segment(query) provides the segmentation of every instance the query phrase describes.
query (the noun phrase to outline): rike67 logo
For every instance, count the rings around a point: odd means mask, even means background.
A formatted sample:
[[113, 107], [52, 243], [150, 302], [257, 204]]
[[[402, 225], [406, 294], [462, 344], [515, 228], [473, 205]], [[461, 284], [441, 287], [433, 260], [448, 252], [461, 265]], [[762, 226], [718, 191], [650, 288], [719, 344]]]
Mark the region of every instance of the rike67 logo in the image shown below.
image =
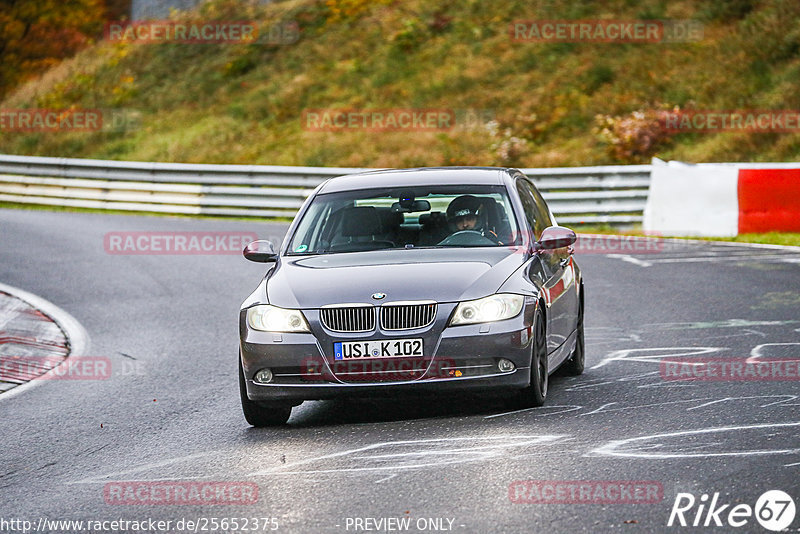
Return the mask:
[[776, 532], [784, 530], [791, 525], [795, 517], [796, 507], [793, 498], [785, 492], [780, 490], [768, 490], [757, 499], [754, 507], [743, 503], [733, 505], [729, 503], [724, 504], [720, 503], [720, 494], [716, 491], [710, 499], [708, 494], [701, 495], [699, 499], [690, 493], [678, 493], [673, 504], [668, 521], [666, 526], [719, 527], [726, 526], [733, 527], [741, 527], [749, 524], [753, 517], [765, 529]]

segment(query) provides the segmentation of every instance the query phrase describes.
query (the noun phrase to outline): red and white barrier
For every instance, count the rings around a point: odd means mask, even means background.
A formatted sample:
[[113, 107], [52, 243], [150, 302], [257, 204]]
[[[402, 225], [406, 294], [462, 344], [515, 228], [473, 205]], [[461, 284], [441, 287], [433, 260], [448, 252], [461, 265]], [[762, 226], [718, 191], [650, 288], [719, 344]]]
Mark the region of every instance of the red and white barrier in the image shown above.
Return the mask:
[[644, 231], [662, 235], [733, 237], [739, 234], [775, 231], [800, 232], [800, 163], [735, 164], [729, 163], [692, 165], [679, 162], [665, 162], [653, 160], [650, 189], [644, 213], [643, 226]]

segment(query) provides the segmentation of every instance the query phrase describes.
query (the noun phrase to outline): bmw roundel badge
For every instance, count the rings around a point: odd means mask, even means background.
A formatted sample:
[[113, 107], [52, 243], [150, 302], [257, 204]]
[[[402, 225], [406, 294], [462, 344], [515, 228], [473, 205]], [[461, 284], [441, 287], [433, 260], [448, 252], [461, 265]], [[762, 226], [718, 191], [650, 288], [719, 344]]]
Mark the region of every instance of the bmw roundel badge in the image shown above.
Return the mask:
[[376, 293], [372, 294], [372, 298], [376, 300], [381, 300], [385, 298], [386, 296], [386, 294], [381, 292]]

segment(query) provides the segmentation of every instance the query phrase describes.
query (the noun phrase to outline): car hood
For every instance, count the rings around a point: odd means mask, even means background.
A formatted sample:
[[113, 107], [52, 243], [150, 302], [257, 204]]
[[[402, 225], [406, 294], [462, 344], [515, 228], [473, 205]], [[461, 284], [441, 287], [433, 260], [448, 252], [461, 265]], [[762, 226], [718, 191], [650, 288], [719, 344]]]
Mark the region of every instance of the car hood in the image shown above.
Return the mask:
[[371, 296], [376, 293], [386, 293], [385, 302], [415, 300], [434, 300], [438, 302], [450, 302], [479, 298], [495, 292], [510, 275], [524, 263], [526, 256], [519, 248], [488, 247], [484, 248], [434, 249], [408, 249], [315, 255], [298, 257], [284, 256], [278, 266], [270, 274], [267, 284], [268, 301], [273, 305], [290, 308], [317, 308], [325, 305], [347, 303], [378, 303]]

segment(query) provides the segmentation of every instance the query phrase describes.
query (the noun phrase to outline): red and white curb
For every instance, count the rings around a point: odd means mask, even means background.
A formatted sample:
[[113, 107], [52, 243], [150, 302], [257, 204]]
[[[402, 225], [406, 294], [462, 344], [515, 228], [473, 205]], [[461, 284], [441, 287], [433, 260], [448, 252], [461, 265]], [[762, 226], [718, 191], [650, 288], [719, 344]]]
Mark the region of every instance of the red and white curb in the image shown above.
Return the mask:
[[650, 188], [644, 213], [643, 226], [645, 232], [666, 235], [686, 236], [731, 237], [744, 233], [781, 232], [800, 232], [800, 163], [716, 163], [692, 165], [674, 161], [666, 162], [653, 160]]
[[[5, 399], [22, 392], [39, 383], [35, 378], [50, 373], [64, 363], [70, 357], [85, 354], [89, 346], [89, 337], [81, 324], [65, 311], [41, 297], [20, 289], [0, 283], [0, 370], [6, 370], [0, 373], [0, 399]], [[21, 358], [27, 362], [25, 366], [15, 365]], [[36, 366], [29, 363], [36, 362]]]

